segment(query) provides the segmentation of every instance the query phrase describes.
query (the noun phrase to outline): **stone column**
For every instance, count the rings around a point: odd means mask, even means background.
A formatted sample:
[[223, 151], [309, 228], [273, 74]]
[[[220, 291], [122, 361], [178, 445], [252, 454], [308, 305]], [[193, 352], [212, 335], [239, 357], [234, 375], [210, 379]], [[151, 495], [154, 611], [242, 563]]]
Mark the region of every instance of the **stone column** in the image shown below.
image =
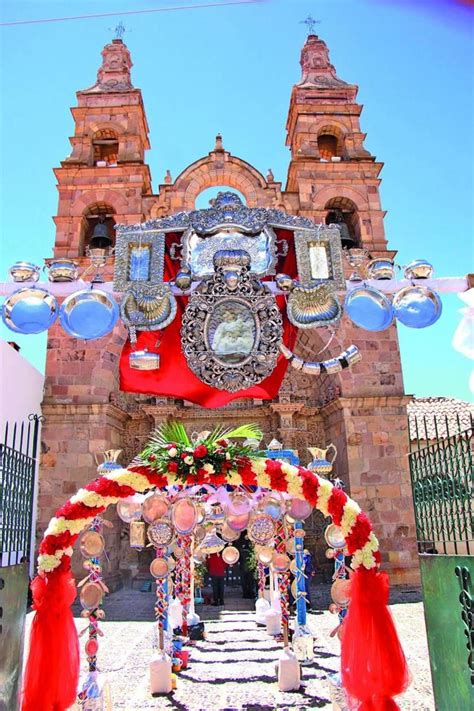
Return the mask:
[[[106, 449], [120, 449], [123, 439], [125, 424], [129, 415], [113, 404], [63, 404], [45, 403], [42, 410], [46, 419], [42, 429], [41, 458], [38, 505], [38, 543], [55, 511], [71, 497], [75, 492], [97, 476], [94, 455]], [[111, 590], [120, 586], [119, 561], [121, 523], [113, 507], [104, 515], [114, 522], [114, 529], [104, 528], [108, 561], [104, 560], [104, 578]], [[76, 551], [72, 560], [73, 574], [79, 579], [85, 575], [80, 554]]]
[[419, 582], [415, 527], [408, 461], [408, 428], [406, 405], [411, 399], [408, 395], [393, 396], [341, 397], [321, 409], [327, 428], [328, 436], [340, 449], [335, 468], [336, 473], [345, 481], [348, 493], [370, 517], [381, 543], [382, 560], [384, 567], [389, 573], [392, 584], [413, 584]]

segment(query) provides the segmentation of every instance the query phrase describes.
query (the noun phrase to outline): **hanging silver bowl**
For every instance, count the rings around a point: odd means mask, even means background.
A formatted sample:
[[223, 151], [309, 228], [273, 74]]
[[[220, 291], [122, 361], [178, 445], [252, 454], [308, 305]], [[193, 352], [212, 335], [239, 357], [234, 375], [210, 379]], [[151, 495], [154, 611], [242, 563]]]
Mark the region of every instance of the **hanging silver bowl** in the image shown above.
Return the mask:
[[39, 280], [40, 274], [40, 267], [30, 262], [24, 261], [18, 261], [9, 268], [9, 273], [14, 282], [20, 283], [29, 281], [36, 282]]
[[70, 259], [62, 258], [52, 260], [45, 268], [48, 273], [48, 279], [52, 282], [70, 282], [78, 280], [78, 267], [77, 263]]
[[416, 279], [427, 279], [432, 278], [433, 274], [433, 267], [427, 260], [419, 259], [421, 260], [416, 260], [407, 265], [404, 269], [404, 277], [409, 280]]
[[60, 318], [63, 329], [71, 336], [85, 340], [101, 338], [112, 331], [119, 317], [119, 308], [113, 297], [104, 291], [97, 289], [85, 289], [74, 293], [67, 297], [61, 305]]
[[335, 323], [341, 318], [342, 310], [336, 295], [333, 289], [327, 284], [321, 283], [316, 285], [303, 287], [304, 286], [295, 286], [288, 297], [287, 308], [287, 312], [288, 318], [292, 324], [302, 329], [307, 329], [326, 326]]
[[8, 328], [16, 333], [29, 335], [41, 333], [46, 330], [57, 320], [59, 308], [56, 298], [46, 290], [34, 287], [25, 287], [14, 292], [4, 300], [2, 312], [2, 320]]
[[392, 259], [386, 258], [376, 258], [369, 261], [366, 267], [367, 275], [369, 279], [382, 280], [390, 280], [394, 278], [395, 265]]

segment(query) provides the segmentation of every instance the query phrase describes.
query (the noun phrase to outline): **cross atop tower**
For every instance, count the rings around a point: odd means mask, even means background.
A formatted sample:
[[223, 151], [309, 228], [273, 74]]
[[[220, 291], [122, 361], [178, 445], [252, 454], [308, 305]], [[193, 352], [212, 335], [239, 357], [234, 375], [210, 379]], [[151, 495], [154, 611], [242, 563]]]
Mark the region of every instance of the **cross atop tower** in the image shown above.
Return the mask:
[[308, 16], [305, 20], [301, 21], [300, 20], [300, 24], [304, 24], [307, 25], [308, 36], [314, 34], [315, 25], [320, 23], [320, 21], [316, 20], [310, 15], [308, 15]]
[[122, 40], [124, 35], [126, 31], [126, 29], [121, 20], [118, 25], [114, 28], [115, 34], [115, 39], [119, 39]]

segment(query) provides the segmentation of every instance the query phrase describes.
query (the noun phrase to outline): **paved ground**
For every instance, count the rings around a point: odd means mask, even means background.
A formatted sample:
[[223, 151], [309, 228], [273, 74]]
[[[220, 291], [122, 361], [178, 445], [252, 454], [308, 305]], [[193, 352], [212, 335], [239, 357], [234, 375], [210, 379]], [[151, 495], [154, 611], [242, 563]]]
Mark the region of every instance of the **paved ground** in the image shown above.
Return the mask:
[[[277, 690], [275, 665], [282, 647], [254, 623], [253, 602], [228, 597], [225, 608], [198, 607], [199, 615], [206, 620], [207, 640], [192, 648], [189, 669], [180, 673], [177, 690], [169, 697], [151, 698], [148, 688], [148, 663], [152, 646], [153, 632], [151, 622], [154, 594], [127, 590], [121, 590], [108, 597], [105, 607], [107, 619], [102, 626], [104, 633], [99, 653], [100, 668], [110, 681], [114, 709], [125, 711], [140, 711], [144, 709], [187, 711], [270, 711], [277, 709], [301, 711], [312, 708], [331, 709], [331, 686], [325, 677], [338, 669], [339, 657], [339, 642], [328, 635], [335, 623], [335, 617], [324, 610], [328, 602], [327, 590], [319, 587], [315, 596], [316, 610], [309, 615], [310, 625], [316, 636], [315, 659], [312, 665], [303, 669], [303, 686], [298, 692], [282, 693]], [[422, 606], [418, 591], [395, 591], [392, 608], [413, 677], [410, 689], [399, 701], [402, 711], [434, 711]], [[78, 629], [84, 628], [84, 620], [76, 619]]]

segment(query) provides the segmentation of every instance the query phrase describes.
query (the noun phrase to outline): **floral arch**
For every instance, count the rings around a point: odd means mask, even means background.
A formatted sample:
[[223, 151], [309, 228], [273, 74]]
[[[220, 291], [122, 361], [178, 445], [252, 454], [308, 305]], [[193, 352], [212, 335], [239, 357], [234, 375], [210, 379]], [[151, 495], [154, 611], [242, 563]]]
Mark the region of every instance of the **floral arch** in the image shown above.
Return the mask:
[[[69, 707], [75, 700], [79, 674], [79, 651], [77, 635], [70, 606], [77, 594], [71, 571], [71, 559], [74, 544], [80, 532], [109, 506], [128, 496], [174, 485], [184, 488], [197, 485], [259, 487], [306, 500], [342, 529], [348, 552], [352, 557], [351, 602], [344, 624], [341, 661], [342, 681], [347, 692], [361, 703], [359, 710], [384, 711], [398, 708], [392, 697], [405, 689], [407, 682], [406, 662], [388, 608], [388, 577], [379, 571], [380, 561], [379, 545], [368, 517], [346, 493], [312, 471], [283, 461], [254, 456], [243, 456], [229, 447], [230, 454], [221, 458], [219, 466], [208, 464], [194, 466], [187, 476], [183, 477], [183, 464], [175, 461], [176, 454], [158, 458], [145, 449], [140, 462], [133, 462], [128, 468], [110, 471], [92, 481], [70, 498], [56, 513], [48, 525], [39, 548], [38, 575], [32, 583], [35, 614], [32, 626], [29, 655], [25, 675], [22, 711], [61, 711]], [[199, 460], [196, 449], [193, 455]]]

